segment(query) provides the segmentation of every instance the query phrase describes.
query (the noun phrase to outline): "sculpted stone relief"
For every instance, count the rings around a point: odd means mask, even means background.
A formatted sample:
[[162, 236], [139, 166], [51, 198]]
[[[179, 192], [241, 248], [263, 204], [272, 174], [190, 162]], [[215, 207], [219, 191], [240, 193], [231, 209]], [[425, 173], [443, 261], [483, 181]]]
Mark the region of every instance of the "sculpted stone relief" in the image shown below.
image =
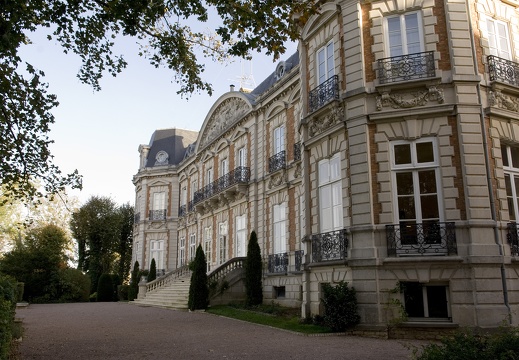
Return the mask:
[[226, 130], [249, 111], [250, 107], [244, 100], [237, 98], [230, 98], [221, 103], [213, 113], [205, 129], [200, 141], [200, 145], [203, 146], [209, 143]]
[[337, 106], [332, 109], [329, 113], [321, 117], [317, 118], [311, 120], [308, 127], [310, 136], [314, 136], [322, 132], [331, 126], [343, 120], [344, 110], [341, 106]]
[[376, 98], [376, 102], [377, 110], [379, 111], [383, 110], [383, 107], [390, 107], [394, 109], [400, 109], [411, 108], [419, 106], [425, 106], [430, 101], [436, 101], [440, 104], [444, 103], [444, 94], [443, 90], [431, 85], [427, 91], [421, 91], [414, 93], [406, 93], [408, 94], [400, 93], [392, 94], [387, 92]]
[[493, 107], [497, 107], [498, 108], [516, 112], [519, 112], [519, 98], [511, 96], [502, 94], [502, 92], [498, 90], [494, 91], [489, 91], [489, 105]]

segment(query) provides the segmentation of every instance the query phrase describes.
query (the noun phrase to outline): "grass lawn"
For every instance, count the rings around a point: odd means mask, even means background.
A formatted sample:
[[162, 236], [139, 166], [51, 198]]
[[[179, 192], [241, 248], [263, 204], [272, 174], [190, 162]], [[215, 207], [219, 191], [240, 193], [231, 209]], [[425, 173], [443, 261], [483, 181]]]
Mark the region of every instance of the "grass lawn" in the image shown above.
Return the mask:
[[218, 315], [250, 322], [269, 326], [306, 334], [313, 334], [328, 333], [332, 332], [329, 328], [309, 323], [302, 322], [300, 316], [300, 309], [295, 309], [285, 308], [275, 305], [264, 305], [247, 309], [244, 305], [220, 305], [208, 308], [207, 312]]

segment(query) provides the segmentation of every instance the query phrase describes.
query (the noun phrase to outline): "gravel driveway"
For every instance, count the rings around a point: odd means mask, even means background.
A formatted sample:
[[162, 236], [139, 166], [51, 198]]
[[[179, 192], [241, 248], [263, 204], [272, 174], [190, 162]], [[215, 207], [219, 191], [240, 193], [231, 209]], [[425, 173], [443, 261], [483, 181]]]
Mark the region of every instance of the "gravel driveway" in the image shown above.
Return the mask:
[[17, 311], [17, 316], [23, 319], [25, 333], [19, 349], [22, 359], [63, 359], [67, 360], [122, 359], [128, 360], [137, 359], [288, 359], [347, 359], [380, 360], [410, 359], [411, 352], [405, 345], [410, 341], [382, 340], [350, 336], [303, 336], [281, 330], [204, 313], [135, 306], [127, 303], [75, 303], [71, 304], [33, 304]]

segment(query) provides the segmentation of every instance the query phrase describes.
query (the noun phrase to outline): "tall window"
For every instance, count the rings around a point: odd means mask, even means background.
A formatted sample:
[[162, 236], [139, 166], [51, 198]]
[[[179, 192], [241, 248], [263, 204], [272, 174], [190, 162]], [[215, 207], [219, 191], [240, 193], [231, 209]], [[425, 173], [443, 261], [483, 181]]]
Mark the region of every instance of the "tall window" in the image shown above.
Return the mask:
[[274, 154], [278, 154], [285, 150], [285, 130], [284, 126], [280, 126], [274, 129]]
[[514, 147], [506, 145], [501, 146], [503, 164], [505, 179], [506, 191], [509, 213], [510, 221], [516, 221], [519, 209], [518, 205], [519, 193], [519, 147]]
[[246, 256], [246, 244], [247, 236], [246, 221], [246, 217], [247, 216], [244, 215], [236, 217], [236, 256], [238, 257], [242, 257]]
[[212, 168], [208, 168], [206, 172], [206, 185], [208, 185], [212, 183], [213, 181], [213, 170]]
[[220, 170], [220, 176], [224, 176], [225, 175], [229, 172], [228, 165], [228, 161], [227, 159], [223, 159], [222, 161], [221, 159]]
[[180, 267], [185, 265], [186, 263], [185, 254], [185, 250], [186, 242], [185, 237], [181, 237], [179, 243], [179, 265]]
[[196, 235], [197, 234], [193, 233], [191, 235], [190, 233], [189, 244], [189, 257], [190, 261], [194, 260], [196, 252]]
[[273, 253], [277, 254], [286, 252], [286, 207], [285, 203], [281, 203], [283, 204], [275, 205], [273, 207]]
[[212, 229], [211, 227], [207, 227], [204, 231], [204, 250], [206, 258], [207, 269], [206, 270], [208, 273], [211, 269], [212, 251]]
[[165, 192], [155, 192], [153, 195], [153, 210], [162, 210], [166, 209], [165, 198]]
[[197, 180], [193, 180], [192, 182], [191, 191], [191, 200], [195, 200], [194, 199], [195, 194], [198, 189], [198, 182]]
[[334, 75], [335, 70], [334, 67], [334, 45], [332, 41], [325, 46], [318, 50], [317, 55], [317, 63], [318, 79], [319, 85], [323, 83]]
[[400, 15], [392, 16], [386, 18], [387, 40], [390, 57], [419, 53], [424, 51], [423, 36], [421, 17], [418, 12], [413, 12]]
[[396, 213], [400, 226], [402, 244], [416, 242], [420, 224], [427, 243], [427, 232], [435, 233], [438, 223], [441, 219], [439, 192], [438, 186], [439, 182], [439, 163], [435, 139], [423, 139], [411, 142], [397, 141], [392, 144], [392, 174], [394, 183], [396, 187], [395, 199]]
[[488, 17], [486, 22], [487, 28], [490, 54], [509, 60], [511, 60], [510, 41], [509, 42], [508, 28], [506, 23], [489, 18]]
[[[154, 240], [150, 241], [150, 258], [155, 260], [156, 265], [156, 269], [164, 269], [164, 257], [163, 259], [164, 251], [164, 241], [162, 240]], [[150, 259], [150, 263], [151, 265], [151, 261]]]
[[246, 165], [246, 151], [244, 147], [243, 147], [238, 150], [237, 162], [237, 166], [240, 167], [245, 167]]
[[342, 193], [341, 168], [340, 163], [340, 153], [336, 154], [330, 159], [323, 160], [318, 163], [319, 203], [320, 231], [323, 233], [341, 229], [343, 228], [343, 216]]
[[218, 240], [219, 244], [218, 246], [219, 254], [219, 264], [223, 264], [227, 259], [227, 223], [225, 222], [219, 224], [219, 236]]
[[187, 186], [183, 186], [181, 190], [181, 206], [186, 205], [187, 201]]

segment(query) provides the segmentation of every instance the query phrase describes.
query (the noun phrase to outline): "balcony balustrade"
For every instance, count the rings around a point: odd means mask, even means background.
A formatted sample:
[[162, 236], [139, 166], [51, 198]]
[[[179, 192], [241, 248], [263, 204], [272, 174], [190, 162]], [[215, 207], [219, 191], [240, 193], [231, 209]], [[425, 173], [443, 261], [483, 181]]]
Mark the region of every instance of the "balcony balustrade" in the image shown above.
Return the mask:
[[519, 243], [518, 224], [514, 222], [512, 222], [507, 224], [507, 238], [509, 245], [510, 243], [512, 257], [513, 256], [519, 256]]
[[301, 143], [299, 142], [294, 144], [294, 161], [300, 161], [301, 159]]
[[166, 218], [167, 210], [165, 209], [161, 209], [163, 210], [149, 210], [149, 220], [154, 221], [161, 220], [165, 220]]
[[294, 254], [294, 258], [295, 266], [294, 270], [297, 272], [302, 271], [303, 269], [303, 261], [304, 251], [302, 250], [296, 250]]
[[287, 273], [288, 265], [288, 253], [284, 252], [284, 253], [273, 254], [268, 256], [268, 272], [271, 273]]
[[312, 253], [312, 262], [321, 262], [337, 260], [343, 260], [347, 258], [347, 252], [348, 240], [346, 234], [346, 229], [338, 230], [324, 233], [312, 235], [311, 239]]
[[208, 199], [217, 194], [227, 189], [239, 184], [247, 184], [250, 180], [250, 168], [246, 167], [238, 167], [201, 189], [195, 192], [193, 203], [189, 206], [193, 206], [202, 201]]
[[514, 86], [519, 87], [519, 64], [515, 62], [501, 58], [491, 55], [487, 57], [488, 62], [489, 76], [491, 81], [497, 81], [509, 84]]
[[420, 79], [435, 77], [435, 71], [434, 54], [431, 50], [430, 52], [425, 52], [391, 57], [378, 60], [378, 79], [380, 84], [385, 84]]
[[309, 96], [309, 113], [313, 112], [321, 108], [329, 102], [335, 100], [339, 100], [339, 86], [338, 75], [334, 75], [314, 89], [310, 91]]
[[284, 168], [286, 167], [286, 151], [282, 151], [269, 158], [269, 173], [271, 173]]
[[185, 205], [181, 205], [179, 208], [178, 212], [178, 216], [181, 217], [185, 216], [187, 213], [187, 206]]
[[454, 222], [406, 223], [402, 223], [394, 225], [386, 225], [387, 250], [390, 257], [402, 256], [457, 255], [457, 249], [455, 227]]

